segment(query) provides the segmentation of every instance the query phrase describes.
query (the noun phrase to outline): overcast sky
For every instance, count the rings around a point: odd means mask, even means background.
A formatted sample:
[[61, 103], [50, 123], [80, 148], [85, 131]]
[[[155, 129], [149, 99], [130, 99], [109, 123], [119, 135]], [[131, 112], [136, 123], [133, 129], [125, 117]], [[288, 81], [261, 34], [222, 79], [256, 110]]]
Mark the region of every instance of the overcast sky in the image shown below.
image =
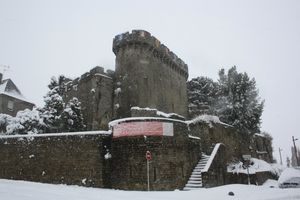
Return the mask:
[[202, 1], [150, 0], [113, 1], [87, 0], [78, 1], [74, 0], [0, 0], [0, 64], [9, 65], [10, 69], [4, 73], [4, 78], [11, 78], [27, 98], [39, 106], [43, 105], [43, 97], [47, 91], [47, 85], [51, 77], [61, 74], [71, 77], [79, 76], [93, 67], [99, 65], [107, 69], [114, 69], [115, 57], [112, 51], [112, 39], [117, 34], [135, 29], [143, 29], [150, 32], [189, 65], [190, 78], [198, 76], [207, 76], [217, 80], [218, 70], [223, 66], [226, 70], [235, 64], [240, 72], [247, 72], [251, 77], [255, 77], [262, 99], [265, 99], [265, 108], [262, 118], [262, 130], [269, 132], [274, 138], [274, 155], [278, 158], [278, 147], [283, 148], [283, 159], [290, 155], [290, 147], [292, 143], [292, 135], [298, 137], [297, 145], [300, 146], [300, 107], [299, 102], [300, 80], [299, 76], [300, 66], [300, 1], [284, 0], [251, 0], [247, 1], [239, 0]]

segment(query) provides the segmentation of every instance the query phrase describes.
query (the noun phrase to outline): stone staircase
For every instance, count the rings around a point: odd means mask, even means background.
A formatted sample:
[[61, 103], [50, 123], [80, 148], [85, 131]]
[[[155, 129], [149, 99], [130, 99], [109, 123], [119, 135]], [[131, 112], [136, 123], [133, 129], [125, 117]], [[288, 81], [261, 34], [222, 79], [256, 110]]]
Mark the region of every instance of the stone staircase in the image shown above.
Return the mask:
[[188, 181], [188, 182], [185, 186], [183, 190], [192, 190], [199, 189], [203, 187], [202, 182], [202, 177], [201, 172], [205, 167], [210, 157], [210, 156], [203, 154], [200, 160], [194, 169]]

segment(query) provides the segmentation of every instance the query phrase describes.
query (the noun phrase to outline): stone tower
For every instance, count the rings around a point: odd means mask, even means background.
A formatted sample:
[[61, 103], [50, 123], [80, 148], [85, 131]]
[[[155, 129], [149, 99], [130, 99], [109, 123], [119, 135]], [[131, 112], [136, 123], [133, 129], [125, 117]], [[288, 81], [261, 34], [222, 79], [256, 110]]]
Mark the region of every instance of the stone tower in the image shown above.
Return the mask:
[[116, 56], [116, 61], [115, 76], [116, 78], [114, 107], [116, 118], [130, 117], [130, 108], [136, 106], [144, 108], [146, 107], [153, 108], [169, 113], [176, 113], [186, 117], [187, 115], [187, 94], [186, 83], [188, 76], [188, 66], [179, 58], [157, 39], [150, 34], [149, 32], [141, 30], [133, 30], [132, 33], [127, 32], [116, 36], [113, 41], [113, 51]]

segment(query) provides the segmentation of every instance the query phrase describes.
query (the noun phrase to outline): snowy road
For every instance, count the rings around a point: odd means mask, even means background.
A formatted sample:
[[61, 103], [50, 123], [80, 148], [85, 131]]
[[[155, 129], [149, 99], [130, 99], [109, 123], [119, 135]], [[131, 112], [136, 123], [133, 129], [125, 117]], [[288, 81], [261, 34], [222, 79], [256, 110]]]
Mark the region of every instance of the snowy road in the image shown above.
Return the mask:
[[[203, 189], [195, 191], [183, 191], [161, 192], [149, 192], [127, 191], [104, 189], [90, 188], [75, 186], [58, 185], [37, 183], [31, 182], [6, 180], [4, 179], [0, 179], [0, 200], [103, 200], [148, 200], [152, 199], [159, 200], [192, 200], [196, 199], [209, 200], [259, 200], [277, 200], [300, 199], [300, 189], [281, 189], [276, 187], [277, 183], [276, 181], [271, 181], [263, 186], [245, 185], [236, 184], [207, 189]], [[230, 197], [228, 194], [231, 190], [235, 195]], [[269, 188], [272, 184], [276, 188]]]

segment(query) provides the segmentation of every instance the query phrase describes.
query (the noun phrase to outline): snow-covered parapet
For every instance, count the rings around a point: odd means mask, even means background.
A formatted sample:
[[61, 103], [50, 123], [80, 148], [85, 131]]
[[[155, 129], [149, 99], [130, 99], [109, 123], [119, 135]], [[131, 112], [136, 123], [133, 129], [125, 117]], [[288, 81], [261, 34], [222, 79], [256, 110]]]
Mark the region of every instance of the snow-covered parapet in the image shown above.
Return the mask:
[[[280, 169], [277, 168], [276, 165], [273, 165], [263, 160], [255, 158], [251, 158], [249, 168], [248, 166], [249, 171], [249, 174], [255, 174], [258, 172], [270, 172], [275, 175], [279, 175], [280, 173]], [[226, 172], [240, 174], [238, 173], [247, 174], [247, 172], [248, 174], [247, 169], [243, 164], [242, 162], [235, 162], [237, 163], [232, 163], [228, 165], [227, 170], [228, 171]]]
[[219, 117], [211, 115], [203, 114], [205, 115], [200, 115], [197, 117], [191, 120], [185, 122], [189, 125], [191, 124], [204, 123], [208, 124], [211, 127], [213, 127], [213, 124], [222, 124], [227, 126], [231, 126], [227, 124], [220, 121]]
[[94, 135], [111, 135], [111, 131], [85, 131], [83, 132], [74, 132], [56, 133], [50, 133], [36, 134], [18, 135], [6, 135], [0, 136], [0, 141], [1, 139], [16, 138], [27, 138], [44, 137], [51, 137], [68, 136], [77, 136]]

